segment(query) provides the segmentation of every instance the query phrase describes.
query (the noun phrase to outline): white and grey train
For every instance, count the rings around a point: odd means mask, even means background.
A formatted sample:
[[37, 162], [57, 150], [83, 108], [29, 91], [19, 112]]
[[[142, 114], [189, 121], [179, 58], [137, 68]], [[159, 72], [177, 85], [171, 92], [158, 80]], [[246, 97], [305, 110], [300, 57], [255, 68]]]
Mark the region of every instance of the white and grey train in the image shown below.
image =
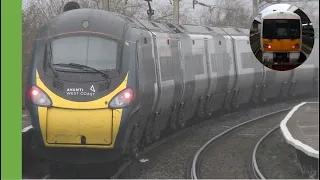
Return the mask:
[[[44, 92], [50, 100], [49, 105], [43, 106], [37, 105], [40, 101], [30, 99], [29, 108], [32, 118], [32, 123], [37, 133], [38, 146], [47, 157], [54, 160], [65, 161], [73, 155], [81, 153], [78, 157], [89, 156], [85, 161], [93, 160], [93, 155], [99, 160], [113, 160], [131, 152], [135, 154], [138, 144], [144, 141], [151, 143], [159, 139], [162, 133], [169, 129], [177, 130], [183, 128], [188, 121], [192, 121], [194, 116], [209, 117], [215, 112], [224, 109], [232, 109], [249, 103], [263, 103], [269, 99], [286, 98], [313, 92], [318, 86], [318, 64], [319, 58], [318, 51], [312, 51], [307, 61], [296, 69], [284, 72], [268, 69], [255, 58], [250, 46], [248, 29], [211, 27], [188, 25], [167, 24], [135, 19], [106, 11], [94, 9], [75, 9], [63, 13], [49, 21], [39, 32], [35, 49], [33, 64], [29, 80], [30, 86], [38, 88], [32, 91], [34, 96]], [[118, 43], [117, 47], [109, 49], [111, 45], [106, 46], [101, 54], [108, 54], [105, 67], [101, 61], [94, 62], [100, 52], [96, 51], [87, 57], [87, 61], [76, 61], [80, 63], [89, 62], [83, 65], [96, 68], [108, 75], [105, 77], [95, 71], [87, 71], [79, 72], [78, 66], [59, 67], [59, 64], [45, 69], [47, 61], [43, 57], [46, 51], [45, 45], [52, 40], [52, 62], [65, 60], [64, 65], [70, 63], [70, 57], [80, 57], [74, 49], [83, 45], [81, 38], [71, 41], [77, 46], [65, 45], [75, 36], [86, 36], [94, 35], [100, 38], [108, 38]], [[83, 111], [86, 118], [95, 117], [101, 111], [103, 115], [112, 111], [111, 121], [101, 121], [89, 120], [95, 126], [100, 127], [98, 123], [112, 123], [101, 127], [106, 129], [93, 129], [80, 127], [72, 118]], [[65, 89], [70, 86], [85, 89], [102, 83], [107, 82], [107, 86], [96, 88], [96, 93], [92, 96], [65, 96]], [[65, 129], [68, 133], [68, 139], [58, 135]], [[129, 88], [121, 99], [117, 94]], [[316, 37], [314, 49], [318, 49], [319, 41]], [[69, 39], [60, 44], [58, 40], [63, 40], [66, 34]], [[88, 150], [75, 153], [78, 149], [84, 149]], [[102, 40], [95, 45], [103, 46]], [[103, 143], [107, 138], [101, 136], [108, 136], [108, 143]], [[77, 139], [77, 134], [82, 134], [81, 139]], [[72, 119], [68, 120], [59, 120], [64, 117]], [[116, 68], [104, 70], [107, 66]], [[95, 42], [91, 40], [89, 44], [93, 46]], [[72, 131], [65, 127], [73, 126]], [[113, 62], [109, 57], [116, 57]], [[113, 56], [118, 51], [118, 56]], [[77, 67], [78, 71], [72, 71]]]

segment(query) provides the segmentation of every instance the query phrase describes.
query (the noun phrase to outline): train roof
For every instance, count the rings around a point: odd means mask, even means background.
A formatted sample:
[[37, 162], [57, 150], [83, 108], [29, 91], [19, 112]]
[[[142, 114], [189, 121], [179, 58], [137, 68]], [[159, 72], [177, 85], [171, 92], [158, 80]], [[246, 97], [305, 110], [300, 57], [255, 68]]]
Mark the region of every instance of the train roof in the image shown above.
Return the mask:
[[[75, 9], [69, 10], [49, 20], [47, 24], [42, 27], [39, 31], [38, 35], [38, 39], [53, 37], [56, 35], [64, 34], [72, 32], [92, 31], [108, 35], [109, 32], [113, 32], [111, 38], [122, 39], [124, 35], [127, 26], [135, 28], [143, 29], [147, 29], [151, 31], [156, 31], [160, 32], [184, 34], [194, 34], [229, 35], [248, 35], [248, 30], [244, 29], [229, 27], [208, 27], [199, 25], [185, 24], [159, 23], [147, 20], [137, 19], [129, 17], [116, 13], [103, 10], [95, 9], [84, 8]], [[89, 26], [84, 28], [83, 23], [84, 21], [88, 21]]]
[[[63, 34], [71, 32], [75, 32], [92, 31], [108, 35], [108, 32], [114, 32], [111, 38], [122, 39], [123, 35], [127, 22], [116, 13], [114, 13], [102, 10], [96, 9], [82, 8], [84, 9], [74, 9], [63, 13], [49, 20], [47, 24], [43, 26], [41, 30], [38, 35], [38, 38], [42, 38], [51, 37], [56, 35]], [[88, 26], [83, 24], [84, 21], [87, 21]]]
[[262, 20], [267, 19], [299, 19], [299, 20], [301, 19], [299, 15], [295, 13], [287, 11], [274, 11], [269, 13], [268, 13], [262, 16]]

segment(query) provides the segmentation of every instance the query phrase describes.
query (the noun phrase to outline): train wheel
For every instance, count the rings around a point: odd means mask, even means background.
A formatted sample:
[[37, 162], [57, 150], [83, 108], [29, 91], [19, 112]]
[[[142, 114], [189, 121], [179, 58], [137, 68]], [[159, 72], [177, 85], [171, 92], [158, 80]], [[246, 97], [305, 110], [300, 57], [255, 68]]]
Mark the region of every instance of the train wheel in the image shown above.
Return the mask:
[[267, 101], [267, 98], [265, 94], [267, 87], [267, 85], [265, 84], [261, 87], [260, 100], [263, 104], [264, 103]]
[[224, 104], [223, 106], [225, 111], [227, 112], [225, 113], [230, 113], [232, 108], [231, 109], [231, 104], [233, 95], [232, 91], [228, 91], [225, 97]]
[[197, 112], [199, 117], [202, 118], [204, 117], [204, 107], [205, 101], [203, 97], [201, 97], [199, 101], [198, 106]]
[[150, 144], [152, 141], [152, 120], [150, 117], [147, 122], [147, 124], [145, 128], [144, 139], [144, 141], [148, 144]]
[[183, 103], [181, 103], [178, 113], [177, 124], [177, 128], [181, 129], [185, 127], [186, 123], [186, 119], [185, 121], [184, 116], [185, 104]]
[[281, 98], [285, 99], [287, 96], [287, 92], [284, 90], [286, 90], [287, 82], [283, 82], [281, 88], [280, 94]]
[[260, 104], [259, 94], [260, 92], [260, 85], [256, 85], [254, 90], [252, 98], [252, 102], [256, 104]]
[[152, 142], [154, 142], [158, 140], [159, 138], [160, 140], [160, 130], [158, 126], [158, 122], [156, 121], [158, 121], [159, 113], [157, 113], [153, 116], [152, 123], [152, 128], [151, 126], [152, 130], [151, 133], [152, 137], [150, 138], [152, 138]]
[[138, 124], [135, 124], [133, 128], [130, 136], [129, 145], [129, 155], [134, 158], [137, 158], [139, 153], [138, 143], [139, 143], [138, 135], [139, 131], [139, 127]]
[[234, 98], [233, 99], [232, 104], [234, 108], [238, 108], [239, 106], [240, 95], [240, 91], [241, 90], [237, 89], [234, 94]]
[[292, 81], [289, 89], [289, 94], [294, 97], [296, 96], [295, 91], [297, 82], [296, 81]]
[[213, 96], [208, 95], [206, 100], [204, 110], [205, 108], [204, 114], [205, 112], [205, 117], [207, 118], [211, 116], [213, 111], [211, 107], [211, 97]]
[[170, 128], [174, 130], [178, 129], [177, 128], [176, 123], [177, 125], [177, 119], [178, 109], [176, 105], [175, 105], [170, 116], [170, 122], [169, 120], [170, 124]]

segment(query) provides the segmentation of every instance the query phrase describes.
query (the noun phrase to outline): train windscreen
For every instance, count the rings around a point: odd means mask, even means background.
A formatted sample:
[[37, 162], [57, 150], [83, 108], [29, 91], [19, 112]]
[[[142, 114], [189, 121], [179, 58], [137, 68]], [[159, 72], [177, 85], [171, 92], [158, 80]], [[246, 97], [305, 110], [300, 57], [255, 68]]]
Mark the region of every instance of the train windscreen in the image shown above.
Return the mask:
[[300, 27], [301, 25], [300, 20], [291, 20], [289, 19], [279, 20], [265, 19], [263, 22], [263, 38], [268, 39], [299, 39], [300, 37]]
[[71, 36], [69, 37], [65, 37], [56, 39], [52, 41], [52, 48], [51, 46], [52, 54], [52, 63], [57, 64], [74, 63], [89, 66], [96, 69], [101, 70], [113, 70], [117, 68], [118, 50], [118, 43], [112, 40], [94, 36]]

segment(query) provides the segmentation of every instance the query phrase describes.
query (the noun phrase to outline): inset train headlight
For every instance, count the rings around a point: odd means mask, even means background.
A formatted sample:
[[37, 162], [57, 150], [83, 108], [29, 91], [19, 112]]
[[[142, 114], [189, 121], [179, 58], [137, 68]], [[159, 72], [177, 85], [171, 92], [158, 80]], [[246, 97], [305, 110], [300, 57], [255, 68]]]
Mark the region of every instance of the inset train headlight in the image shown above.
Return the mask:
[[52, 104], [51, 99], [49, 97], [44, 91], [39, 88], [35, 86], [32, 86], [30, 90], [30, 96], [31, 102], [35, 105], [39, 106], [50, 107]]
[[127, 88], [117, 94], [109, 103], [109, 107], [112, 108], [123, 108], [129, 106], [133, 97], [133, 90], [129, 88]]
[[294, 47], [298, 49], [300, 46], [300, 44], [295, 44]]
[[272, 46], [268, 44], [264, 44], [264, 48], [266, 48], [271, 49], [272, 47]]

